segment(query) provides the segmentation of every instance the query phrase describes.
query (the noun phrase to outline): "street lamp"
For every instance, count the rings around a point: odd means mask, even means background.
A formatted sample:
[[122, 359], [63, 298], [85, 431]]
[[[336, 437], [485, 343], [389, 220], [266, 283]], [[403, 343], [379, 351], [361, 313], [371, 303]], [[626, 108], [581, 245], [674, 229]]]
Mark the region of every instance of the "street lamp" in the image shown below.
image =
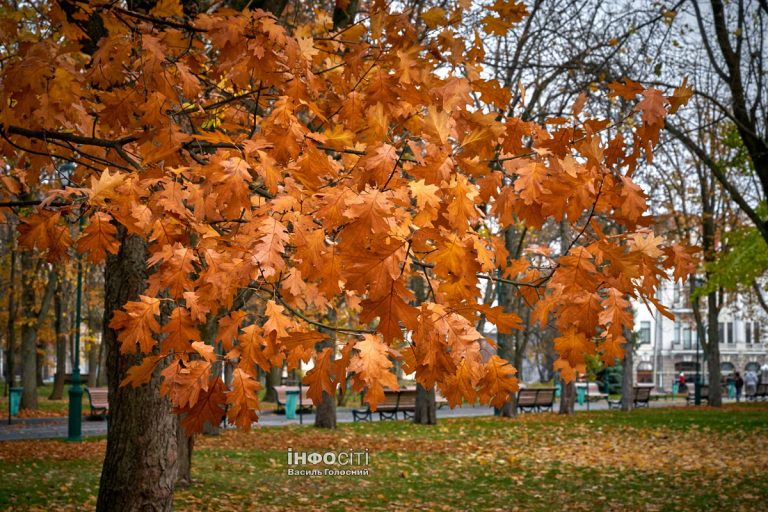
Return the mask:
[[[80, 441], [82, 432], [82, 402], [83, 390], [81, 385], [80, 362], [80, 338], [81, 316], [82, 286], [82, 278], [83, 270], [82, 259], [78, 259], [78, 267], [76, 297], [75, 328], [74, 359], [74, 363], [72, 373], [72, 381], [69, 391], [68, 426], [68, 441]], [[82, 228], [84, 218], [81, 215], [80, 222], [80, 227]]]

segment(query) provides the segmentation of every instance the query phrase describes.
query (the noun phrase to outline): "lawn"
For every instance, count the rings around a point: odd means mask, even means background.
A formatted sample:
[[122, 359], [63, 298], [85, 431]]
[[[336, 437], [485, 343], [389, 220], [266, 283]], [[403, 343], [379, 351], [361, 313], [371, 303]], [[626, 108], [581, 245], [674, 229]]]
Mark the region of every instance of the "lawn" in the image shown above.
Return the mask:
[[[582, 413], [567, 418], [551, 414], [533, 414], [514, 421], [490, 417], [444, 420], [436, 427], [419, 426], [403, 421], [344, 425], [332, 432], [305, 427], [261, 428], [249, 434], [228, 432], [220, 436], [199, 438], [194, 457], [194, 484], [176, 493], [175, 510], [294, 510], [300, 508], [338, 510], [390, 509], [441, 510], [594, 510], [764, 510], [768, 499], [768, 482], [763, 475], [768, 463], [768, 403], [731, 405], [719, 411], [700, 407]], [[5, 471], [0, 482], [0, 508], [75, 510], [93, 508], [105, 442], [100, 438], [76, 445], [55, 441], [0, 443], [0, 461]], [[330, 451], [369, 450], [369, 476], [287, 476], [287, 449], [325, 452]]]

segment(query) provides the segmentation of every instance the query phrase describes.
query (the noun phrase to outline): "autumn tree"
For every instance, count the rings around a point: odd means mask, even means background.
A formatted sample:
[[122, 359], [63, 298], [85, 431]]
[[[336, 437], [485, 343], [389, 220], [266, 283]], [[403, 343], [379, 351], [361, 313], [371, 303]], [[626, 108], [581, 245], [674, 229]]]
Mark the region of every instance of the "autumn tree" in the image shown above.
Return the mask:
[[[467, 5], [431, 8], [420, 14], [427, 31], [417, 35], [408, 12], [391, 11], [380, 1], [364, 6], [357, 21], [340, 29], [332, 14], [319, 9], [287, 28], [265, 10], [214, 8], [208, 13], [166, 0], [147, 9], [110, 3], [60, 2], [2, 16], [4, 54], [0, 74], [0, 131], [5, 173], [24, 189], [46, 190], [46, 200], [23, 221], [27, 244], [57, 258], [71, 246], [95, 260], [106, 260], [105, 335], [112, 415], [98, 507], [170, 508], [176, 461], [162, 455], [175, 442], [174, 421], [162, 405], [169, 399], [187, 434], [223, 417], [245, 430], [259, 417], [257, 370], [315, 360], [304, 380], [316, 404], [349, 378], [374, 409], [386, 387], [397, 388], [392, 359], [399, 359], [425, 390], [438, 386], [452, 406], [477, 399], [500, 407], [517, 388], [516, 370], [502, 357], [480, 353], [484, 338], [474, 327], [481, 314], [501, 332], [518, 328], [519, 316], [480, 302], [479, 280], [508, 283], [530, 306], [532, 319], [558, 327], [556, 368], [569, 381], [591, 353], [611, 362], [622, 355], [623, 329], [633, 324], [627, 296], [654, 302], [655, 286], [672, 271], [679, 280], [692, 268], [689, 252], [652, 234], [645, 195], [631, 177], [640, 159], [650, 158], [666, 116], [687, 100], [686, 90], [646, 89], [631, 81], [611, 84], [611, 94], [636, 104], [628, 118], [610, 122], [583, 111], [583, 98], [576, 100], [568, 116], [531, 121], [512, 110], [510, 90], [482, 74], [486, 48], [481, 33], [462, 34]], [[541, 262], [510, 254], [503, 239], [483, 226], [520, 224], [537, 231], [550, 219], [567, 224], [572, 235], [559, 254], [541, 254]], [[507, 30], [526, 16], [524, 5], [500, 1], [486, 8], [483, 32]], [[58, 160], [78, 164], [71, 184], [57, 190], [45, 185]], [[81, 216], [88, 224], [75, 241], [55, 234]], [[407, 284], [414, 275], [425, 281], [427, 296], [417, 307]], [[231, 386], [212, 370], [222, 357], [234, 365]], [[204, 339], [202, 328], [213, 320], [222, 356]], [[315, 351], [335, 331], [341, 352], [332, 359], [330, 347]], [[604, 233], [595, 217], [606, 217], [623, 229]], [[244, 322], [251, 304], [263, 313], [264, 322]], [[139, 446], [136, 417], [147, 435]]]

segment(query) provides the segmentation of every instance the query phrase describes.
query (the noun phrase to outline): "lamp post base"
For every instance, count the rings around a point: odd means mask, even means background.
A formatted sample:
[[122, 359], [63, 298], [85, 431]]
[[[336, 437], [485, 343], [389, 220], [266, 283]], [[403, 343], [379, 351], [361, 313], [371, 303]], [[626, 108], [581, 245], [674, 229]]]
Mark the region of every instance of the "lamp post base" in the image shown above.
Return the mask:
[[80, 383], [79, 375], [73, 374], [73, 384], [69, 387], [68, 432], [67, 441], [82, 441], [82, 403], [83, 389]]

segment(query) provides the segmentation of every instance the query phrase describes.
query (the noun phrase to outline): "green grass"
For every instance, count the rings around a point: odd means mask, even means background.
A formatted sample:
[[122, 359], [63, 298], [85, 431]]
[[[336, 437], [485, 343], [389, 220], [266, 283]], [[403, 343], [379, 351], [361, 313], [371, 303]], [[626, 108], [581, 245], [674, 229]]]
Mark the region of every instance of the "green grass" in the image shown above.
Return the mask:
[[[768, 499], [768, 482], [759, 475], [768, 452], [768, 403], [725, 407], [721, 410], [687, 407], [632, 411], [603, 411], [564, 417], [551, 414], [527, 415], [516, 421], [490, 417], [443, 420], [436, 426], [421, 426], [402, 421], [346, 424], [331, 432], [305, 427], [263, 428], [247, 434], [230, 432], [214, 438], [199, 438], [193, 459], [193, 485], [176, 493], [175, 510], [294, 510], [300, 508], [339, 510], [413, 509], [418, 510], [590, 510], [761, 510]], [[16, 449], [8, 443], [0, 443], [0, 458], [6, 478], [0, 479], [0, 508], [93, 508], [104, 441], [90, 441], [81, 445], [50, 441], [38, 450]], [[287, 476], [287, 448], [311, 451], [370, 450], [369, 476]], [[68, 451], [83, 451], [90, 455], [62, 457]]]

